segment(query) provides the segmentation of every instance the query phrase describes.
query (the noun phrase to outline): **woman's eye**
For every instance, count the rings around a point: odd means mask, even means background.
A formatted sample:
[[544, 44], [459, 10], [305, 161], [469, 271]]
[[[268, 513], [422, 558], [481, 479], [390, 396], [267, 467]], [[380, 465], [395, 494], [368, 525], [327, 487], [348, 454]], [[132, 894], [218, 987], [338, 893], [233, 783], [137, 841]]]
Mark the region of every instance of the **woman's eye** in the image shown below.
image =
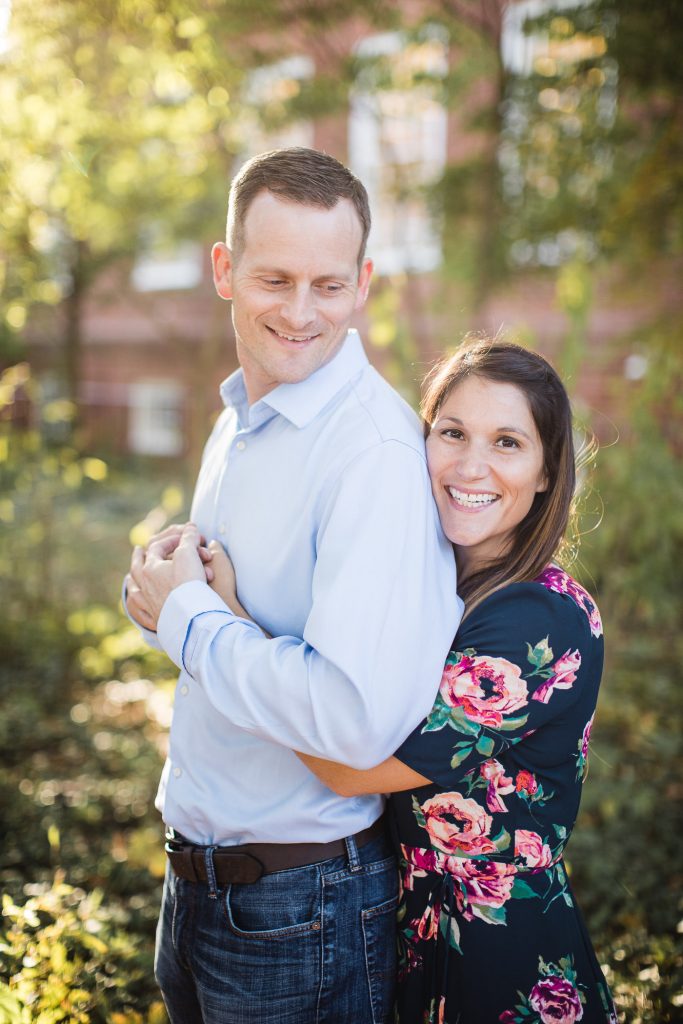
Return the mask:
[[442, 436], [454, 439], [462, 439], [463, 435], [461, 431], [455, 428], [448, 428], [442, 431]]
[[519, 448], [519, 444], [516, 439], [511, 437], [506, 436], [500, 438], [497, 443], [502, 447], [507, 448]]

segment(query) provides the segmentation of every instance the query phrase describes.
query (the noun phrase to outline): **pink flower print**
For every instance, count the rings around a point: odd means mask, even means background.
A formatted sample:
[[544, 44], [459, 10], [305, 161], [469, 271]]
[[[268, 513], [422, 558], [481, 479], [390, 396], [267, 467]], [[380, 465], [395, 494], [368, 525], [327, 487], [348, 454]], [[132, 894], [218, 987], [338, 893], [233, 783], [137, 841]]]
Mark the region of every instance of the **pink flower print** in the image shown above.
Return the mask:
[[407, 863], [404, 869], [402, 882], [405, 889], [410, 891], [414, 890], [414, 877], [425, 877], [427, 873], [437, 871], [437, 856], [434, 850], [430, 850], [402, 845], [401, 848], [403, 857]]
[[472, 855], [495, 852], [496, 847], [489, 837], [492, 819], [474, 799], [466, 798], [456, 791], [438, 794], [420, 806], [425, 818], [425, 826], [429, 834], [431, 842], [436, 848], [448, 854], [454, 854], [460, 851]]
[[552, 694], [554, 689], [570, 689], [575, 681], [577, 672], [581, 665], [581, 655], [577, 648], [572, 652], [569, 648], [555, 663], [552, 667], [553, 674], [538, 687], [534, 692], [531, 699], [547, 704]]
[[594, 718], [594, 714], [586, 724], [583, 731], [581, 743], [581, 755], [585, 761], [587, 759], [590, 737]]
[[439, 921], [441, 909], [441, 903], [437, 902], [432, 905], [428, 905], [419, 921], [416, 921], [416, 930], [420, 939], [428, 941], [436, 937], [438, 933]]
[[459, 908], [464, 918], [469, 921], [477, 917], [489, 923], [494, 923], [491, 918], [483, 915], [481, 908], [487, 906], [499, 909], [510, 899], [516, 873], [515, 865], [488, 860], [464, 858], [455, 856], [446, 858], [445, 867], [458, 881], [465, 897], [463, 906]]
[[519, 828], [515, 833], [515, 845], [514, 850], [515, 858], [521, 858], [527, 868], [541, 869], [550, 866], [553, 860], [552, 852], [536, 832]]
[[594, 717], [594, 714], [584, 727], [582, 736], [578, 743], [578, 753], [576, 757], [577, 773], [577, 781], [583, 779], [587, 771], [589, 744]]
[[441, 681], [440, 692], [445, 703], [451, 707], [461, 707], [468, 718], [475, 723], [495, 728], [500, 726], [504, 717], [526, 706], [528, 694], [526, 683], [521, 677], [521, 669], [505, 659], [464, 655], [458, 664], [446, 664]]
[[556, 566], [550, 565], [537, 578], [537, 582], [541, 583], [549, 589], [559, 593], [568, 594], [585, 613], [588, 617], [591, 633], [595, 638], [602, 635], [602, 625], [599, 611], [594, 601], [585, 589], [563, 570]]
[[564, 978], [556, 975], [550, 975], [539, 980], [529, 995], [529, 1004], [539, 1015], [542, 1024], [574, 1024], [583, 1018], [583, 1008], [578, 991], [574, 985]]
[[538, 784], [534, 774], [522, 768], [517, 774], [515, 784], [515, 788], [518, 793], [525, 793], [531, 797], [538, 791]]
[[500, 812], [507, 812], [507, 808], [501, 797], [514, 791], [515, 786], [513, 780], [505, 775], [503, 766], [495, 759], [491, 759], [480, 765], [480, 776], [487, 781], [486, 802], [488, 810], [493, 813]]

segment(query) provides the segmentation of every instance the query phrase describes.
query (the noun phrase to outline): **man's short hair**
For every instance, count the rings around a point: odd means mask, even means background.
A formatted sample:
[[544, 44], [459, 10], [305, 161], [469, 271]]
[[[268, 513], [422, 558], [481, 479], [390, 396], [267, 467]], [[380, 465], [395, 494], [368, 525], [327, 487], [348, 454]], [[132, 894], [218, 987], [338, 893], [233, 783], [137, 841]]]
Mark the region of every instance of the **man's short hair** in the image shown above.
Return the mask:
[[362, 235], [358, 258], [359, 271], [362, 265], [371, 222], [368, 197], [365, 187], [355, 175], [339, 161], [323, 152], [303, 147], [293, 147], [259, 154], [245, 163], [232, 182], [229, 195], [227, 227], [227, 243], [233, 254], [234, 259], [238, 260], [245, 243], [244, 230], [245, 219], [250, 205], [258, 194], [266, 190], [278, 198], [303, 205], [332, 209], [341, 198], [352, 202], [360, 220]]

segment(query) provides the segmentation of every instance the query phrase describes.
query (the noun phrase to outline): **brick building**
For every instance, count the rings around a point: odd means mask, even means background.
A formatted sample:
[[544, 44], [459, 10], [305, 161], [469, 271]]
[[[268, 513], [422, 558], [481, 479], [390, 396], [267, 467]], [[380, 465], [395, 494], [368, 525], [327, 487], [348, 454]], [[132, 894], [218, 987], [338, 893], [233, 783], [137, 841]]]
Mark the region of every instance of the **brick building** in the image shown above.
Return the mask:
[[[509, 330], [557, 357], [572, 326], [558, 302], [554, 272], [571, 253], [562, 253], [563, 240], [549, 242], [545, 251], [525, 256], [511, 281], [488, 292], [473, 313], [463, 314], [465, 303], [457, 283], [444, 279], [442, 224], [429, 208], [427, 192], [446, 170], [491, 143], [487, 136], [468, 127], [472, 111], [491, 103], [495, 84], [479, 83], [468, 100], [468, 117], [439, 103], [437, 83], [461, 57], [441, 29], [427, 27], [419, 38], [408, 41], [399, 33], [375, 33], [355, 20], [335, 36], [333, 58], [382, 56], [392, 73], [380, 87], [370, 71], [361, 71], [344, 115], [297, 123], [267, 134], [255, 117], [247, 132], [250, 154], [278, 146], [303, 145], [324, 149], [350, 165], [368, 187], [374, 216], [368, 251], [377, 268], [372, 293], [376, 299], [358, 321], [371, 359], [387, 376], [397, 378], [396, 333], [408, 338], [399, 359], [402, 379], [416, 382], [442, 349], [457, 342], [464, 329]], [[90, 445], [98, 449], [171, 457], [198, 452], [212, 415], [219, 407], [217, 384], [237, 366], [228, 306], [216, 297], [211, 281], [209, 245], [196, 242], [165, 253], [151, 251], [131, 265], [108, 270], [88, 293], [82, 325], [84, 343], [80, 405]], [[610, 343], [674, 299], [665, 279], [626, 305], [611, 295], [609, 280], [598, 283], [585, 331], [589, 346], [570, 383], [574, 395], [587, 406], [616, 415], [620, 387], [643, 373], [643, 365], [636, 349], [629, 358], [611, 356]], [[291, 56], [252, 73], [247, 98], [255, 110], [293, 92], [331, 55], [298, 49], [294, 34]], [[525, 0], [510, 7], [502, 26], [502, 53], [507, 66], [520, 73], [542, 52], [543, 40], [525, 37], [521, 23], [543, 0]], [[49, 318], [32, 325], [34, 361], [49, 375], [60, 311]], [[403, 86], [418, 73], [422, 85]]]

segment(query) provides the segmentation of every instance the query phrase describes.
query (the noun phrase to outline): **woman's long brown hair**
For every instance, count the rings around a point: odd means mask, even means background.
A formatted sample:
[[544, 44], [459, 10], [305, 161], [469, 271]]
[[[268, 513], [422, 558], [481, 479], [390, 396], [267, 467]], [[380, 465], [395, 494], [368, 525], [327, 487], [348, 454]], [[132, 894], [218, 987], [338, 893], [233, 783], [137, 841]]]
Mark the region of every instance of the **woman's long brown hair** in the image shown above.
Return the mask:
[[465, 603], [467, 615], [490, 594], [509, 584], [534, 580], [558, 554], [569, 522], [575, 488], [576, 476], [571, 407], [567, 393], [557, 373], [545, 358], [514, 343], [479, 337], [475, 339], [467, 337], [455, 354], [438, 363], [426, 379], [421, 408], [427, 437], [444, 401], [455, 387], [470, 376], [517, 386], [526, 397], [542, 443], [547, 489], [536, 494], [530, 510], [514, 530], [510, 545], [500, 559], [459, 579], [458, 590]]

